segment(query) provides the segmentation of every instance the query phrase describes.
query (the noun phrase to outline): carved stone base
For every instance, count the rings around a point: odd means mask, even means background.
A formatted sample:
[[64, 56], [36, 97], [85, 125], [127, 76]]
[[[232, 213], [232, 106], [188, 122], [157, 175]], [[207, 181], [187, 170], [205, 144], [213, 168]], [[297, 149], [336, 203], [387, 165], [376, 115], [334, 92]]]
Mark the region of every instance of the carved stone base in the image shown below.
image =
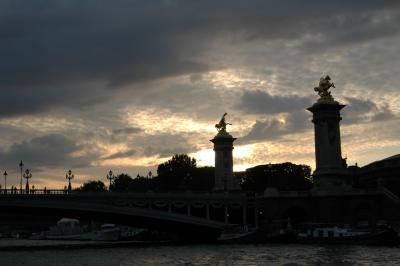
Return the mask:
[[233, 158], [232, 153], [233, 147], [233, 143], [236, 139], [224, 130], [222, 130], [210, 141], [214, 143], [215, 159], [215, 182], [213, 190], [216, 191], [234, 191], [241, 190], [238, 179], [234, 176], [233, 171]]
[[331, 171], [331, 173], [320, 174], [314, 175], [314, 189], [321, 190], [336, 190], [334, 191], [346, 190], [351, 189], [352, 185], [352, 180], [351, 175], [345, 170], [347, 169], [344, 169], [340, 171]]

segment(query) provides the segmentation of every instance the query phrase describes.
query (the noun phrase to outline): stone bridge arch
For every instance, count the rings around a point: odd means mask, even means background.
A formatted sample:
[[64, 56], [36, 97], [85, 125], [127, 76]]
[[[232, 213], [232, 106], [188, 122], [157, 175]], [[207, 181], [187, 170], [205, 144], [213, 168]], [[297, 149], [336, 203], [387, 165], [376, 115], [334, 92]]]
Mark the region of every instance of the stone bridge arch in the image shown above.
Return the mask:
[[17, 217], [27, 217], [27, 219], [35, 219], [42, 217], [54, 217], [54, 219], [59, 219], [63, 217], [68, 217], [82, 219], [86, 220], [91, 217], [95, 220], [114, 223], [175, 232], [183, 236], [190, 236], [190, 238], [199, 240], [216, 238], [224, 227], [224, 223], [182, 214], [171, 213], [154, 209], [140, 208], [127, 204], [123, 201], [117, 202], [120, 204], [110, 204], [110, 201], [105, 200], [96, 202], [84, 201], [81, 199], [68, 198], [65, 196], [55, 197], [5, 197], [0, 200], [0, 212], [10, 215], [18, 213]]

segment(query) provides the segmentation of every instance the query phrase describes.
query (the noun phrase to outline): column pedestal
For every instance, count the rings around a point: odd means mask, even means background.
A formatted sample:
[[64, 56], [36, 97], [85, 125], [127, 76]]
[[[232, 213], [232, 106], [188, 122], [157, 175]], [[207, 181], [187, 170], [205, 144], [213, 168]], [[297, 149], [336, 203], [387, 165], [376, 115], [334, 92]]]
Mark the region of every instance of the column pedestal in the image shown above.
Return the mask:
[[313, 113], [313, 120], [315, 132], [315, 148], [316, 168], [313, 175], [314, 177], [314, 185], [318, 188], [344, 187], [349, 185], [351, 181], [347, 168], [346, 161], [342, 158], [341, 149], [341, 145], [340, 128], [339, 124], [341, 119], [340, 110], [346, 106], [332, 100], [325, 100], [321, 99], [307, 110]]
[[215, 176], [214, 191], [236, 191], [241, 190], [238, 179], [234, 176], [233, 171], [233, 158], [232, 154], [233, 146], [233, 141], [237, 140], [224, 130], [222, 130], [210, 141], [214, 143], [215, 159]]

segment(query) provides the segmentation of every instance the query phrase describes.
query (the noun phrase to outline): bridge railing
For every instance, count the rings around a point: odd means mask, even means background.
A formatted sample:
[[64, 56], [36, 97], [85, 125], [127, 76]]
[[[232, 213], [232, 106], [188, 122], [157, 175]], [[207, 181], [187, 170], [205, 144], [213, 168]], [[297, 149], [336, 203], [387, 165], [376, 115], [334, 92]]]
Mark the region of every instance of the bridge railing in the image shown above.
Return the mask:
[[63, 195], [75, 193], [77, 192], [69, 192], [68, 190], [62, 189], [32, 189], [28, 191], [27, 190], [11, 189], [1, 189], [0, 191], [0, 195]]
[[234, 196], [241, 197], [254, 198], [261, 195], [256, 195], [255, 193], [251, 194], [244, 192], [236, 193], [238, 192], [233, 192], [225, 193], [209, 191], [195, 191], [157, 192], [152, 191], [142, 192], [127, 192], [105, 191], [101, 192], [85, 191], [74, 190], [70, 191], [66, 189], [30, 189], [29, 191], [17, 189], [0, 189], [0, 196], [3, 195], [96, 195], [105, 194], [125, 196], [126, 195], [132, 196], [136, 195], [142, 197], [145, 195], [148, 197], [170, 197], [175, 195], [191, 197], [196, 197], [201, 196], [208, 197], [219, 196], [219, 197], [223, 196], [230, 197]]

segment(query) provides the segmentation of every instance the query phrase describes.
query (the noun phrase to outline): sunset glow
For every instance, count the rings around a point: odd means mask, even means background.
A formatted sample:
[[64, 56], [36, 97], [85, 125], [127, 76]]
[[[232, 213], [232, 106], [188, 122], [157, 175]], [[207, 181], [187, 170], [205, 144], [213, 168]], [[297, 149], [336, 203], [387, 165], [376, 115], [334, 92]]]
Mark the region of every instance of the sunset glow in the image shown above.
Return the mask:
[[[142, 13], [118, 4], [102, 3], [111, 12], [100, 16], [96, 10], [81, 8], [75, 2], [69, 7], [55, 5], [47, 11], [37, 10], [28, 14], [21, 13], [23, 4], [3, 8], [14, 18], [4, 25], [15, 25], [15, 29], [25, 29], [14, 34], [6, 32], [1, 51], [4, 66], [0, 76], [0, 88], [3, 93], [0, 99], [0, 126], [2, 134], [0, 141], [0, 166], [10, 173], [9, 184], [18, 184], [19, 164], [21, 160], [34, 172], [33, 183], [58, 186], [66, 181], [62, 174], [70, 168], [78, 174], [74, 186], [92, 178], [103, 178], [110, 169], [133, 176], [156, 172], [157, 166], [177, 154], [188, 154], [196, 159], [199, 166], [214, 166], [213, 144], [209, 141], [217, 134], [215, 125], [227, 111], [228, 132], [235, 138], [233, 154], [235, 172], [260, 164], [286, 162], [315, 166], [313, 125], [310, 112], [306, 111], [319, 97], [314, 90], [322, 76], [329, 74], [335, 85], [331, 92], [336, 101], [346, 105], [342, 112], [342, 154], [347, 156], [347, 163], [362, 165], [399, 153], [400, 149], [399, 132], [400, 105], [398, 61], [400, 35], [393, 25], [397, 25], [397, 9], [383, 4], [354, 5], [348, 14], [346, 7], [332, 4], [332, 12], [319, 12], [320, 4], [305, 4], [307, 12], [288, 15], [285, 9], [277, 10], [260, 1], [253, 10], [252, 4], [243, 6], [232, 3], [223, 9], [193, 14], [190, 8], [183, 10], [167, 1], [159, 4], [149, 3], [144, 4]], [[45, 27], [32, 28], [38, 17]], [[286, 18], [278, 24], [274, 17]], [[71, 17], [76, 19], [71, 25]]]

